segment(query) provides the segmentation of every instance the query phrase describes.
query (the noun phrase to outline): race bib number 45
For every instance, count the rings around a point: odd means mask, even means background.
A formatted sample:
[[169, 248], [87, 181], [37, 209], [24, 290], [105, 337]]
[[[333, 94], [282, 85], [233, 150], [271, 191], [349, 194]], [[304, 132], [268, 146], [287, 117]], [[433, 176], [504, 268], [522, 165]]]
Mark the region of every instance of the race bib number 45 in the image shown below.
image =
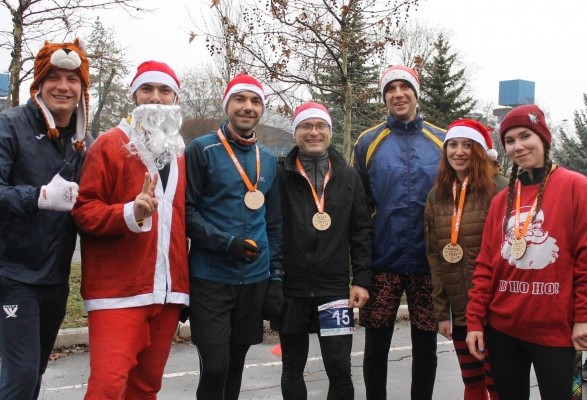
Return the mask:
[[353, 309], [348, 307], [348, 300], [344, 299], [334, 301], [318, 306], [319, 323], [321, 336], [326, 336], [345, 335], [352, 334], [355, 330], [354, 326]]

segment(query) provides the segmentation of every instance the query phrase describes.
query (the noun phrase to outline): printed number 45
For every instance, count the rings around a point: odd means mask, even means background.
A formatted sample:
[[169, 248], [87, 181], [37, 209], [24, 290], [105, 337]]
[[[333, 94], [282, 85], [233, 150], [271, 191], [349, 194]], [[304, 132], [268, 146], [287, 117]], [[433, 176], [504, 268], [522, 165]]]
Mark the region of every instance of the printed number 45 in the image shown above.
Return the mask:
[[339, 325], [348, 326], [350, 322], [349, 311], [348, 309], [344, 309], [342, 310], [337, 310], [333, 313], [332, 318], [336, 320], [336, 324]]

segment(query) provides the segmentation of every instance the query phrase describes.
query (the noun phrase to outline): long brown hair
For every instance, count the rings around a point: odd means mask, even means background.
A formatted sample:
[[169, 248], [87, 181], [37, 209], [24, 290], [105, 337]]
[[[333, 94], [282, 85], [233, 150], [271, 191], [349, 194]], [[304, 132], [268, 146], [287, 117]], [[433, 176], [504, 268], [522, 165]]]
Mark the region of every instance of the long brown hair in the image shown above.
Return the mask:
[[[488, 205], [491, 201], [496, 185], [492, 177], [497, 173], [494, 164], [488, 157], [486, 151], [480, 144], [473, 140], [471, 140], [472, 145], [471, 149], [470, 164], [470, 175], [468, 195], [473, 197]], [[439, 201], [448, 199], [452, 199], [452, 186], [453, 182], [457, 177], [455, 170], [450, 165], [447, 155], [447, 142], [443, 147], [443, 152], [436, 181], [437, 190], [436, 197]]]

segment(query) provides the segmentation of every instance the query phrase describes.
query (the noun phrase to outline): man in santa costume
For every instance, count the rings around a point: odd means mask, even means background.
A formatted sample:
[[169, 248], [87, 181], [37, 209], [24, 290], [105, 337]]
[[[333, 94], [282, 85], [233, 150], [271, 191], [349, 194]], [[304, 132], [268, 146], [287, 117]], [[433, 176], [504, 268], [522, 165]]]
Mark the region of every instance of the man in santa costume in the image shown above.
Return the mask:
[[87, 160], [81, 176], [78, 202], [72, 213], [81, 231], [82, 279], [81, 291], [88, 314], [89, 330], [90, 375], [85, 399], [155, 399], [160, 388], [164, 369], [178, 324], [181, 309], [189, 303], [189, 286], [185, 230], [184, 199], [185, 185], [184, 142], [179, 133], [181, 118], [178, 102], [180, 82], [172, 69], [165, 63], [148, 61], [140, 64], [131, 85], [130, 95], [136, 106], [131, 117], [124, 118], [118, 126], [99, 136], [88, 152]]

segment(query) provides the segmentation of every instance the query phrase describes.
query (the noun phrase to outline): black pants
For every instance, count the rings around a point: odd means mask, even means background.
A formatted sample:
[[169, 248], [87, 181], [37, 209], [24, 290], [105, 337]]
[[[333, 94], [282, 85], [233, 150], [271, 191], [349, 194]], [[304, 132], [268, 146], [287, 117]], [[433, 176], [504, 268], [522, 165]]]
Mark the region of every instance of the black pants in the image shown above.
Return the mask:
[[[394, 326], [378, 329], [366, 328], [365, 341], [365, 349], [363, 365], [363, 370], [367, 400], [387, 400], [387, 394], [386, 389], [387, 377], [388, 357]], [[425, 331], [411, 325], [412, 355], [412, 373], [411, 400], [431, 400], [434, 386], [437, 364], [437, 333]]]
[[[352, 335], [324, 336], [318, 336], [324, 364], [329, 381], [327, 400], [354, 400], [354, 389], [351, 376], [351, 365], [350, 356], [352, 344]], [[309, 333], [295, 334], [279, 334], [282, 351], [282, 359], [283, 367], [281, 381], [283, 400], [307, 400], [307, 391], [303, 374], [308, 357], [309, 345]]]
[[200, 378], [196, 394], [196, 399], [207, 400], [237, 400], [239, 397], [246, 354], [251, 346], [232, 343], [212, 345], [197, 345], [197, 349], [199, 354], [200, 368]]
[[533, 365], [537, 380], [540, 394], [542, 400], [570, 400], [572, 396], [572, 387], [575, 351], [573, 347], [552, 347], [539, 345], [518, 339], [498, 331], [488, 326], [485, 331], [486, 343], [491, 355], [490, 362], [498, 394], [501, 400], [528, 400], [530, 395], [530, 372]]
[[0, 374], [0, 400], [34, 400], [38, 398], [42, 377], [47, 367], [49, 357], [53, 348], [59, 329], [64, 317], [69, 290], [69, 284], [43, 286], [26, 284], [0, 277], [0, 353], [2, 357], [2, 368]]

